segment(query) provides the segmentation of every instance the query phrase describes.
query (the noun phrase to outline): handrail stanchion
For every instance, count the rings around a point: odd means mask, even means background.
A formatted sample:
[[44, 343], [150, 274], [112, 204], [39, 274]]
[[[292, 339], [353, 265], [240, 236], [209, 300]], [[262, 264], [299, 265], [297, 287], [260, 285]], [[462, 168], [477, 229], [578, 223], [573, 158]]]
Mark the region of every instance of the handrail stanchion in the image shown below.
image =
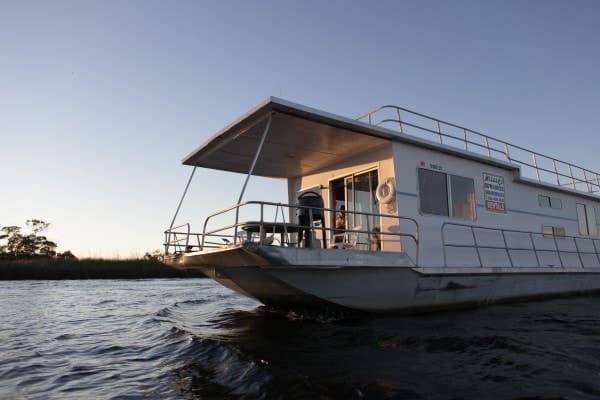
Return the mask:
[[[414, 240], [416, 244], [416, 258], [417, 266], [420, 266], [419, 262], [420, 252], [420, 235], [419, 226], [415, 219], [411, 219], [415, 225], [416, 238], [414, 238]], [[400, 217], [397, 218], [400, 220]]]
[[444, 267], [447, 267], [446, 245], [445, 240], [445, 229], [446, 223], [445, 221], [442, 225], [441, 229], [442, 241], [442, 251], [443, 255]]
[[513, 263], [509, 248], [508, 247], [505, 235], [505, 231], [502, 229], [501, 231], [505, 248], [511, 267], [514, 267], [514, 263]]
[[598, 260], [599, 266], [600, 264], [600, 255], [597, 247], [596, 246], [596, 241], [595, 239], [591, 239], [595, 254]]
[[485, 136], [485, 141], [488, 154], [489, 159], [490, 158], [492, 157], [491, 155], [491, 151], [489, 143], [489, 137], [487, 136]]
[[263, 246], [262, 245], [263, 240], [266, 235], [264, 228], [264, 203], [260, 203], [260, 216], [259, 235], [259, 246]]
[[558, 254], [559, 260], [562, 268], [564, 268], [564, 264], [561, 256], [561, 252], [559, 249], [558, 244], [556, 240], [556, 237], [553, 233], [553, 238], [557, 254]]
[[573, 239], [575, 246], [576, 250], [581, 266], [581, 268], [585, 268], [582, 257], [581, 256], [577, 242], [577, 238], [575, 237], [573, 237]]
[[587, 191], [591, 193], [592, 193], [592, 188], [589, 181], [588, 182], [587, 174], [585, 169], [583, 169], [584, 178], [585, 184], [586, 182]]
[[468, 151], [468, 140], [467, 131], [464, 127], [463, 129], [464, 134], [465, 150], [466, 151]]
[[530, 241], [532, 245], [532, 249], [536, 258], [537, 266], [540, 267], [541, 267], [541, 265], [535, 244], [534, 240], [533, 239], [533, 235], [530, 231], [529, 233]]
[[190, 228], [190, 224], [188, 223], [187, 223], [187, 227], [186, 242], [185, 242], [186, 244], [184, 250], [185, 251], [187, 251], [189, 247]]
[[[561, 186], [560, 185], [560, 181], [559, 174], [557, 169], [556, 160], [554, 159], [552, 159], [554, 171], [556, 177], [557, 185]], [[574, 184], [574, 180], [572, 175], [571, 173], [571, 178]]]
[[573, 186], [573, 189], [576, 190], [576, 181], [575, 177], [573, 173], [572, 166], [573, 165], [569, 164], [569, 171], [571, 178]]
[[366, 216], [367, 226], [367, 248], [370, 252], [371, 250], [371, 240], [370, 223], [369, 219], [370, 221], [369, 215]]
[[536, 174], [538, 182], [541, 182], [540, 176], [539, 169], [537, 162], [536, 153], [532, 153], [532, 158], [534, 163], [535, 169]]
[[[396, 109], [397, 115], [398, 117], [398, 121], [401, 135], [402, 133], [403, 135], [403, 126], [400, 114], [400, 110], [397, 108]], [[369, 115], [369, 121], [371, 117]]]
[[479, 262], [481, 268], [482, 267], [483, 267], [482, 261], [480, 253], [479, 248], [474, 231], [474, 226], [471, 226], [471, 231], [475, 247]]
[[[309, 225], [310, 235], [310, 239], [309, 243], [311, 248], [312, 248], [312, 241], [315, 240], [314, 222], [313, 217], [313, 210], [312, 208], [308, 208], [309, 214]], [[305, 248], [306, 246], [306, 237], [305, 239]]]

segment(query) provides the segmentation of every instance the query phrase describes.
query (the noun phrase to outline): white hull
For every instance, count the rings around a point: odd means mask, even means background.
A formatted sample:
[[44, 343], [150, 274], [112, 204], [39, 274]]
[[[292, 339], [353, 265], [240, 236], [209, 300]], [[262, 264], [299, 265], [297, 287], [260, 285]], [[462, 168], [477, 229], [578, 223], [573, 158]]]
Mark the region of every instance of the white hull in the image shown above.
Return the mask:
[[257, 299], [265, 304], [280, 307], [320, 307], [327, 305], [372, 312], [412, 312], [436, 310], [479, 305], [497, 302], [578, 294], [600, 291], [600, 268], [442, 268], [415, 268], [405, 253], [392, 253], [328, 250], [316, 249], [312, 250], [264, 246], [260, 247], [248, 245], [231, 247], [211, 253], [200, 253], [184, 255], [179, 265], [186, 268], [200, 268], [209, 276], [224, 285], [244, 295]]

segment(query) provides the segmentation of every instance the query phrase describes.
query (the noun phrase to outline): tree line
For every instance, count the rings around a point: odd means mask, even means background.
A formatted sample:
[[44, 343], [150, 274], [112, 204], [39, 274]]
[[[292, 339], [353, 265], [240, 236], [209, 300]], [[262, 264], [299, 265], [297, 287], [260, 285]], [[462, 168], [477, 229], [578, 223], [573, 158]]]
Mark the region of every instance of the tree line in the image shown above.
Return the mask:
[[76, 257], [68, 250], [62, 253], [57, 253], [57, 244], [47, 238], [45, 234], [51, 223], [36, 219], [26, 220], [26, 225], [29, 229], [29, 233], [25, 233], [21, 227], [17, 226], [7, 226], [0, 228], [0, 255], [17, 258], [28, 257], [56, 257], [72, 259]]

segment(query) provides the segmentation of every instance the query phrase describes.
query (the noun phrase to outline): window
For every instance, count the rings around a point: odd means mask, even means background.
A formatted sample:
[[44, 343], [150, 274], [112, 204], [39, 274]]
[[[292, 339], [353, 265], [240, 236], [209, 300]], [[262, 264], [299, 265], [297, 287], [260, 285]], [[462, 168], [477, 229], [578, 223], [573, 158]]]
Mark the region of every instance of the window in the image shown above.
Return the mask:
[[538, 195], [538, 203], [540, 207], [548, 208], [561, 209], [562, 207], [562, 200], [558, 198], [551, 197], [543, 195]]
[[458, 218], [472, 220], [476, 219], [475, 210], [474, 183], [474, 179], [451, 175], [450, 176], [451, 202], [452, 206], [452, 216]]
[[424, 169], [418, 169], [419, 187], [420, 211], [423, 213], [472, 220], [476, 219], [474, 179], [453, 175], [448, 175], [441, 172]]
[[578, 220], [579, 230], [580, 234], [594, 236], [598, 236], [597, 223], [596, 218], [595, 211], [594, 207], [578, 203], [576, 206]]
[[542, 234], [546, 237], [553, 237], [553, 236], [561, 238], [562, 237], [564, 238], [566, 234], [566, 231], [564, 227], [556, 226], [551, 226], [546, 225], [542, 226]]
[[438, 172], [424, 169], [419, 169], [418, 173], [419, 183], [420, 209], [422, 213], [445, 216], [449, 215], [447, 188], [447, 177], [445, 173]]

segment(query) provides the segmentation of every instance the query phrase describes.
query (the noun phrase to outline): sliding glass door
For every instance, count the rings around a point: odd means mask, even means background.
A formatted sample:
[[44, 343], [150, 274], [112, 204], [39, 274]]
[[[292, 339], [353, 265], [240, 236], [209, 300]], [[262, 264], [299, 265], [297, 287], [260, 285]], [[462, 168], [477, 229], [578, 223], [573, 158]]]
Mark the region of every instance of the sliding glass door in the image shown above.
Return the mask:
[[[332, 206], [340, 211], [342, 204], [347, 212], [346, 214], [345, 229], [348, 231], [355, 230], [372, 231], [379, 226], [380, 222], [378, 217], [359, 214], [354, 214], [354, 212], [363, 213], [379, 213], [379, 206], [376, 196], [376, 189], [378, 185], [378, 172], [377, 169], [350, 175], [331, 182], [331, 187], [333, 195], [332, 200]], [[366, 245], [368, 242], [368, 235], [360, 233], [358, 242]]]

